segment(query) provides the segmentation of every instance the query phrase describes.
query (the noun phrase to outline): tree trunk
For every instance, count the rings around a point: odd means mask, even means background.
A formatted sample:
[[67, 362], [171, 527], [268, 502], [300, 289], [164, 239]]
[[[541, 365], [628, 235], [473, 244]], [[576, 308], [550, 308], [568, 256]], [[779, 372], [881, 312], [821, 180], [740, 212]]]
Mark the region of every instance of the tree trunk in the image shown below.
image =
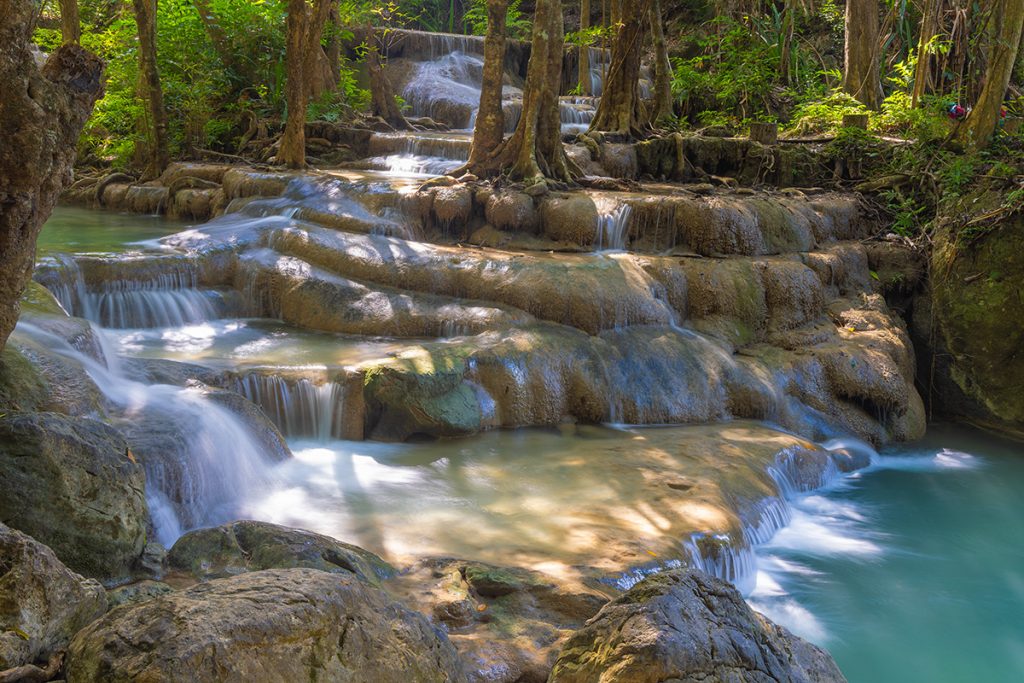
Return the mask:
[[26, 0], [0, 0], [0, 92], [5, 93], [0, 99], [0, 351], [4, 346], [19, 316], [19, 300], [31, 275], [35, 260], [36, 240], [62, 189], [70, 182], [79, 134], [103, 89], [101, 80], [103, 64], [98, 58], [74, 44], [63, 45], [52, 54], [43, 68], [39, 69], [29, 48], [35, 17], [35, 4]]
[[1019, 51], [1024, 30], [1024, 4], [1019, 0], [991, 0], [997, 27], [995, 40], [991, 49], [981, 92], [977, 103], [956, 133], [956, 140], [967, 149], [978, 149], [986, 146], [994, 134]]
[[611, 63], [595, 117], [590, 127], [590, 131], [604, 131], [615, 135], [632, 138], [642, 136], [642, 113], [638, 85], [640, 75], [643, 17], [649, 8], [651, 0], [612, 0], [612, 26], [618, 26], [612, 49]]
[[325, 52], [326, 54], [331, 87], [336, 89], [340, 82], [341, 56], [341, 42], [339, 33], [341, 29], [338, 5], [339, 0], [334, 0], [331, 4], [329, 15], [329, 24], [331, 28], [328, 38]]
[[63, 44], [79, 43], [81, 33], [78, 4], [77, 0], [60, 0], [59, 5], [60, 5], [62, 40]]
[[919, 41], [917, 49], [917, 62], [915, 70], [914, 85], [912, 95], [912, 106], [917, 107], [921, 98], [926, 94], [929, 84], [931, 56], [928, 48], [937, 31], [938, 23], [938, 16], [942, 0], [925, 0], [925, 4], [922, 17]]
[[673, 113], [671, 85], [672, 75], [672, 67], [669, 57], [663, 23], [664, 19], [660, 0], [653, 0], [650, 15], [650, 20], [655, 51], [655, 65], [654, 98], [650, 117], [652, 124], [671, 118]]
[[[593, 91], [591, 75], [590, 48], [585, 45], [579, 45], [579, 90], [582, 95], [593, 95]], [[590, 28], [591, 24], [591, 4], [590, 0], [581, 0], [580, 28], [581, 34], [585, 34], [586, 30]]]
[[567, 157], [560, 139], [560, 117], [558, 109], [558, 98], [561, 88], [562, 60], [564, 37], [559, 0], [538, 0], [534, 22], [531, 53], [523, 95], [523, 111], [515, 132], [507, 139], [487, 158], [476, 164], [468, 165], [468, 170], [482, 177], [494, 175], [506, 170], [511, 179], [535, 180], [546, 176], [569, 182], [581, 173]]
[[854, 97], [870, 109], [878, 109], [881, 103], [882, 97], [879, 62], [879, 8], [876, 0], [848, 0], [846, 5], [845, 24], [845, 68], [843, 84], [843, 90]]
[[505, 124], [503, 106], [504, 65], [507, 48], [506, 26], [509, 0], [487, 0], [488, 26], [484, 44], [484, 63], [480, 105], [477, 113], [469, 162], [470, 166], [479, 164], [493, 153], [499, 146], [504, 138]]
[[288, 110], [285, 129], [277, 156], [277, 162], [291, 168], [304, 168], [306, 164], [305, 147], [306, 108], [312, 93], [310, 78], [316, 77], [323, 54], [320, 44], [323, 30], [332, 5], [332, 0], [315, 0], [312, 8], [303, 0], [288, 0], [288, 11], [286, 25], [286, 98]]
[[[397, 130], [411, 130], [412, 126], [405, 117], [395, 98], [395, 89], [382, 66], [378, 49], [375, 40], [371, 38], [366, 60], [370, 80], [371, 102], [373, 114], [379, 116], [391, 126]], [[368, 30], [368, 35], [373, 35], [372, 30]]]
[[792, 65], [792, 47], [795, 25], [795, 13], [796, 9], [794, 5], [795, 0], [785, 0], [784, 4], [781, 29], [780, 56], [780, 81], [785, 84], [789, 85], [792, 77], [791, 69]]
[[156, 22], [157, 0], [132, 0], [139, 37], [139, 91], [147, 106], [147, 117], [145, 123], [145, 130], [147, 138], [147, 163], [143, 175], [144, 180], [158, 177], [169, 163], [167, 120], [156, 58]]

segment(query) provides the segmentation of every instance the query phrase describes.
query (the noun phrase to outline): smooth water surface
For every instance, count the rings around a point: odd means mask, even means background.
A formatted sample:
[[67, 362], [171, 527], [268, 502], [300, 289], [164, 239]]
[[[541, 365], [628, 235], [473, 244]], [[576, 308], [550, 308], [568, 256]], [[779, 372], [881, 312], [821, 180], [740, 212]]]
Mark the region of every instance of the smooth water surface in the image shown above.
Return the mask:
[[829, 648], [851, 683], [927, 683], [1004, 682], [1024, 679], [1024, 445], [999, 440], [980, 432], [946, 426], [932, 427], [923, 442], [884, 452], [877, 465], [824, 494], [803, 497], [795, 506], [794, 521], [759, 552], [760, 576], [751, 603], [777, 621]]
[[116, 253], [134, 249], [133, 243], [146, 240], [152, 240], [184, 230], [188, 224], [158, 216], [115, 213], [70, 206], [57, 206], [44, 226], [37, 243], [38, 256], [48, 256], [58, 253], [80, 253], [89, 252]]

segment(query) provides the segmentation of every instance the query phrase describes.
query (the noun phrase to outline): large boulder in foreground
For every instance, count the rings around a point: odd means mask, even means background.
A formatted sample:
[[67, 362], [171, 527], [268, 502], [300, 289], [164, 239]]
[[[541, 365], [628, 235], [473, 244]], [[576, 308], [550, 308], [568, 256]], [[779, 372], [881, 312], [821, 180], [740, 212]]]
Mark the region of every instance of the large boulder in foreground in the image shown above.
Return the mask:
[[799, 683], [846, 681], [827, 652], [794, 636], [748, 607], [734, 586], [694, 570], [680, 569], [657, 574], [643, 581], [605, 607], [569, 639], [554, 668], [548, 683], [692, 683], [712, 681], [745, 682], [785, 681]]
[[75, 636], [68, 653], [67, 676], [68, 683], [145, 681], [149, 683], [180, 681], [183, 675], [195, 683], [267, 682], [290, 681], [405, 683], [462, 681], [455, 649], [424, 617], [393, 602], [386, 594], [350, 575], [329, 573], [311, 569], [289, 569], [254, 572], [202, 584], [131, 607], [116, 609]]
[[0, 418], [0, 512], [0, 519], [47, 545], [73, 570], [94, 578], [111, 579], [128, 576], [145, 545], [148, 513], [144, 492], [145, 478], [142, 466], [135, 461], [122, 436], [109, 425], [92, 419], [71, 417], [54, 413], [12, 413]]
[[68, 569], [49, 548], [26, 535], [0, 523], [0, 671], [27, 664], [64, 648], [77, 631], [104, 614], [107, 602], [104, 590], [96, 581], [84, 578]]
[[171, 568], [191, 573], [201, 580], [225, 577], [256, 570], [294, 568], [310, 568], [330, 572], [348, 572], [368, 583], [377, 584], [382, 579], [394, 574], [395, 570], [382, 559], [366, 550], [316, 533], [257, 521], [238, 521], [221, 526], [189, 532], [179, 539], [169, 552], [168, 563]]

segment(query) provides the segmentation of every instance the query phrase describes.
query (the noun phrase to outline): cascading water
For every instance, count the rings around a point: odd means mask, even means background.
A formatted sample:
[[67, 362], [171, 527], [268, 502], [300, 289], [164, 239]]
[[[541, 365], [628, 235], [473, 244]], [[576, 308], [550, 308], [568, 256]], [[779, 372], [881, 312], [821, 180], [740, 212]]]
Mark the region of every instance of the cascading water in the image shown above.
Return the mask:
[[63, 256], [52, 269], [56, 275], [43, 276], [61, 307], [70, 315], [83, 318], [107, 328], [147, 328], [174, 327], [211, 320], [223, 316], [228, 306], [223, 293], [209, 289], [200, 289], [195, 269], [182, 264], [145, 278], [112, 280], [104, 282], [97, 289], [87, 286], [80, 267], [74, 259]]
[[412, 133], [376, 133], [371, 138], [369, 148], [371, 158], [366, 162], [372, 167], [398, 174], [424, 174], [439, 175], [449, 172], [468, 160], [472, 139], [467, 135]]
[[[236, 414], [205, 395], [200, 389], [146, 384], [131, 380], [122, 375], [116, 362], [102, 362], [71, 347], [65, 340], [34, 325], [22, 322], [18, 324], [17, 331], [81, 367], [93, 381], [109, 404], [109, 411], [123, 425], [129, 441], [146, 470], [146, 492], [158, 541], [169, 547], [183, 531], [203, 525], [217, 524], [234, 518], [236, 504], [270, 484], [273, 478], [268, 450], [252, 436], [252, 427]], [[94, 328], [93, 333], [102, 338], [104, 331]]]
[[628, 204], [612, 199], [601, 197], [595, 201], [598, 212], [598, 229], [594, 247], [596, 251], [607, 251], [624, 250], [626, 247], [632, 211]]
[[319, 443], [342, 437], [343, 403], [343, 387], [335, 382], [327, 381], [318, 385], [306, 378], [291, 380], [274, 375], [249, 373], [235, 380], [233, 389], [260, 407], [271, 421], [289, 438], [316, 439]]

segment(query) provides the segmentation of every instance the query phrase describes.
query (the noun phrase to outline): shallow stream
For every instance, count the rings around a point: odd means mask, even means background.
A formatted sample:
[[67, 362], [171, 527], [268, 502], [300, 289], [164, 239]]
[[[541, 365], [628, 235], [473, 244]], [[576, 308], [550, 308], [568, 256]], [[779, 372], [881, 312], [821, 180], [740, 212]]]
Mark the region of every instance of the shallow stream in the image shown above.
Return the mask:
[[[703, 521], [720, 526], [714, 489], [704, 489], [703, 468], [728, 472], [719, 476], [726, 488], [734, 474], [729, 453], [778, 452], [792, 437], [755, 422], [695, 427], [629, 429], [598, 426], [495, 432], [459, 441], [401, 444], [291, 438], [294, 459], [271, 467], [254, 480], [263, 481], [217, 516], [245, 515], [323, 532], [400, 560], [430, 553], [529, 565], [550, 571], [567, 570], [585, 561], [599, 566], [602, 552], [611, 563], [645, 554], [655, 566], [666, 542], [686, 544], [689, 530]], [[774, 620], [829, 648], [851, 681], [1018, 681], [1024, 664], [1024, 448], [955, 426], [938, 426], [921, 442], [882, 453], [870, 468], [844, 477], [825, 490], [792, 498], [789, 524], [756, 551], [756, 571], [749, 567], [749, 601]], [[196, 362], [219, 368], [277, 365], [341, 366], [392, 353], [413, 342], [310, 333], [272, 321], [228, 318], [169, 328], [109, 330], [110, 340], [123, 355]], [[180, 231], [182, 224], [59, 208], [44, 231], [39, 253], [131, 250], [129, 243]], [[611, 542], [608, 529], [633, 533], [633, 543]], [[673, 478], [674, 467], [692, 474]]]

